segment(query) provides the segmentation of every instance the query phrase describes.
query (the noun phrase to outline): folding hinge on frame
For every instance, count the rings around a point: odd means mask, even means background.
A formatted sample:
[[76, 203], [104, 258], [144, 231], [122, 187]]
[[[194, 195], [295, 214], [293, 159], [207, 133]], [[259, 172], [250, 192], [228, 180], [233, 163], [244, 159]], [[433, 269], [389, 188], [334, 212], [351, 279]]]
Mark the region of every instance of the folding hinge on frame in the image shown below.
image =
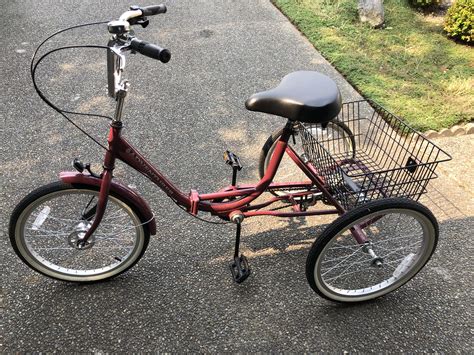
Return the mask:
[[191, 202], [189, 212], [194, 215], [197, 215], [198, 211], [199, 198], [199, 194], [197, 190], [191, 190], [189, 195], [190, 201]]

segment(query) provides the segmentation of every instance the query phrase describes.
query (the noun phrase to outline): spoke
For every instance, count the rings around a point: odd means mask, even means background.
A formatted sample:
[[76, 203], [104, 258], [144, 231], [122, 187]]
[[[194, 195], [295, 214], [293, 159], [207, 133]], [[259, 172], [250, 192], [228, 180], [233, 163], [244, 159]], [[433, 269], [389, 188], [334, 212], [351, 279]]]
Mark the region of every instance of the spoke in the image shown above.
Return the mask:
[[84, 255], [87, 250], [104, 249], [110, 250], [121, 249], [130, 249], [133, 247], [128, 246], [106, 247], [96, 247], [95, 244], [92, 248], [83, 250], [79, 250], [71, 247], [50, 247], [36, 248], [36, 250], [60, 250], [77, 251]]
[[59, 222], [68, 226], [69, 226], [72, 224], [76, 224], [81, 222], [83, 220], [79, 219], [70, 219], [55, 217], [49, 214], [46, 220], [51, 220]]
[[[404, 238], [407, 238], [405, 237], [399, 237], [401, 238], [386, 239], [388, 240], [375, 242], [371, 241], [372, 245], [376, 245], [378, 249], [380, 249], [392, 252], [398, 250], [402, 250], [406, 248], [410, 248], [422, 242], [418, 241], [408, 245], [406, 245], [397, 249], [393, 249], [393, 250], [382, 247], [380, 244], [385, 243]], [[362, 245], [344, 246], [335, 246], [337, 247], [332, 246], [329, 250], [340, 249], [347, 249], [351, 250], [363, 248], [364, 245], [360, 244]], [[340, 259], [344, 258], [344, 256], [336, 259], [326, 260], [325, 259], [324, 263], [331, 261]]]
[[393, 260], [388, 261], [384, 261], [384, 265], [387, 264], [391, 264], [398, 263], [402, 261], [407, 257], [405, 256], [402, 258], [401, 258]]
[[[370, 263], [371, 259], [370, 255], [364, 253], [360, 256], [362, 257], [358, 259], [353, 262], [350, 263], [349, 266], [350, 267], [368, 262]], [[335, 266], [331, 268], [331, 270], [334, 269], [345, 267], [346, 264], [343, 265], [335, 267], [337, 266]], [[340, 264], [339, 262], [338, 266]], [[327, 273], [326, 271], [325, 274]], [[335, 258], [334, 260], [336, 260]]]
[[128, 227], [123, 228], [123, 224], [116, 224], [102, 223], [102, 221], [99, 225], [103, 227], [110, 228], [116, 227], [118, 228], [122, 228], [118, 231], [126, 231], [131, 230], [136, 228], [137, 226], [132, 225]]
[[[133, 240], [121, 238], [101, 238], [96, 240], [100, 243], [98, 243], [100, 247], [107, 242], [111, 242], [117, 246], [130, 247], [130, 244], [133, 245]], [[105, 246], [103, 246], [103, 248], [108, 248]]]
[[[351, 263], [344, 269], [340, 275], [324, 280], [327, 281], [332, 281], [344, 276], [358, 272], [367, 270], [364, 268], [346, 273], [345, 272], [356, 265], [365, 264], [363, 263], [370, 262], [370, 260], [359, 260], [361, 261], [356, 261]], [[406, 258], [406, 256], [403, 256], [405, 257], [396, 260], [392, 260], [390, 261], [384, 262], [384, 265], [386, 265], [394, 269], [396, 269], [397, 268], [390, 264], [397, 263], [398, 263]], [[342, 263], [338, 264], [322, 274], [322, 276], [326, 275], [329, 271], [340, 268], [345, 267], [345, 264], [340, 266], [338, 266]], [[398, 249], [396, 250], [383, 256], [383, 258], [385, 258], [390, 255], [395, 254]], [[339, 258], [336, 259], [326, 260], [322, 263], [325, 263], [331, 261], [341, 259]]]
[[[28, 229], [28, 230], [36, 232], [40, 232], [47, 233], [46, 235], [49, 235], [58, 236], [67, 234], [71, 231], [66, 230], [54, 231], [46, 229]], [[29, 232], [28, 235], [34, 236], [37, 234]]]
[[401, 249], [397, 249], [393, 250], [387, 254], [383, 255], [382, 258], [384, 259], [388, 257], [388, 256], [396, 253], [400, 250], [405, 248], [399, 248]]
[[[76, 219], [72, 219], [55, 217], [51, 215], [48, 215], [47, 220], [51, 220], [61, 222], [59, 223], [65, 224], [69, 226], [71, 224], [77, 224], [85, 221], [83, 220], [79, 217]], [[127, 218], [128, 214], [124, 213], [126, 214], [120, 215], [112, 216], [108, 213], [105, 217], [104, 215], [104, 220], [112, 220], [112, 221], [116, 220], [120, 218]], [[117, 211], [121, 213], [121, 210]], [[90, 222], [92, 221], [87, 221]]]
[[[55, 231], [47, 229], [37, 228], [39, 229], [26, 228], [26, 230], [30, 230], [32, 231], [39, 232], [48, 233], [53, 236], [64, 236], [70, 233], [71, 231], [71, 229], [67, 230], [66, 229], [57, 231]], [[36, 236], [36, 234], [32, 233], [31, 234], [27, 234], [27, 235]]]
[[324, 280], [325, 282], [329, 282], [334, 281], [338, 279], [343, 276], [346, 276], [351, 274], [358, 273], [362, 271], [365, 271], [365, 269], [361, 269], [353, 271], [352, 271], [345, 274], [341, 274], [337, 276], [330, 278], [326, 279], [325, 277]]
[[117, 215], [107, 214], [107, 216], [105, 218], [108, 220], [114, 221], [120, 219], [124, 218], [128, 219], [128, 214], [124, 213], [123, 214]]
[[107, 238], [97, 237], [96, 241], [109, 241], [131, 243], [133, 242], [133, 240], [129, 238]]
[[347, 260], [357, 253], [361, 249], [356, 250], [356, 251], [345, 258], [340, 262], [334, 266], [330, 269], [328, 270], [323, 274], [321, 275], [323, 276], [335, 268], [346, 260]]
[[[372, 244], [373, 245], [377, 245], [383, 243], [392, 242], [397, 240], [401, 240], [418, 236], [418, 234], [412, 234], [410, 235], [406, 235], [398, 237], [391, 237], [385, 240], [376, 240], [378, 239], [375, 235], [371, 238], [369, 238]], [[354, 249], [359, 248], [363, 246], [362, 244], [349, 245], [345, 246], [340, 244], [336, 242], [332, 244], [338, 246], [332, 246], [331, 249]], [[352, 235], [343, 235], [339, 236], [346, 239], [344, 240], [350, 239], [354, 239]], [[363, 230], [368, 234], [367, 231]]]
[[[337, 257], [333, 259], [328, 259], [323, 261], [321, 264], [324, 264], [329, 262], [336, 261], [341, 259], [345, 259], [346, 258], [345, 254], [344, 256]], [[361, 255], [368, 255], [364, 253], [364, 254]]]
[[[353, 250], [355, 249], [359, 249], [363, 247], [363, 244], [358, 244], [345, 246], [337, 244], [338, 243], [332, 243], [340, 246], [333, 247], [335, 246], [331, 246], [330, 250], [337, 249], [349, 249]], [[345, 238], [349, 238], [353, 239], [353, 237], [352, 236], [348, 236]]]
[[91, 250], [97, 249], [112, 250], [123, 249], [128, 250], [132, 249], [132, 246], [121, 246], [119, 245], [115, 247], [109, 247], [93, 246]]
[[406, 254], [401, 253], [399, 250], [394, 250], [390, 252], [390, 250], [384, 249], [389, 252], [391, 253], [386, 255], [388, 255], [395, 254], [404, 258], [405, 256], [406, 258]]
[[383, 265], [385, 266], [383, 267], [387, 266], [393, 269], [394, 271], [396, 268], [396, 267], [392, 265], [388, 264], [390, 263], [385, 263], [385, 261]]
[[116, 245], [120, 247], [126, 248], [126, 246], [121, 244], [120, 245], [120, 240], [118, 239], [111, 239], [112, 242]]
[[61, 238], [61, 239], [66, 237], [66, 235], [60, 234], [38, 234], [40, 235], [32, 234], [25, 234], [26, 237], [32, 237], [32, 239], [39, 237]]
[[334, 277], [327, 279], [323, 280], [326, 282], [333, 281], [338, 279], [343, 276], [345, 276], [356, 273], [363, 272], [361, 271], [365, 272], [368, 270], [365, 268], [361, 268], [357, 270], [352, 271], [347, 273], [343, 273], [352, 267], [352, 265], [350, 265], [345, 269], [344, 269], [342, 273]]
[[414, 247], [421, 243], [422, 241], [420, 240], [409, 245], [405, 245], [401, 247], [394, 249], [389, 249], [379, 246], [378, 245], [377, 250], [381, 249], [382, 250], [390, 253], [391, 254], [398, 251], [407, 249], [407, 251], [411, 251], [413, 247]]
[[[41, 228], [35, 228], [35, 229], [30, 227], [24, 229], [29, 230], [38, 231], [49, 232], [53, 234], [70, 233], [73, 229], [74, 231], [74, 226], [68, 223], [66, 228], [58, 230], [52, 230]], [[116, 227], [120, 227], [121, 228], [119, 232], [131, 230], [136, 229], [134, 228], [138, 227], [133, 225], [129, 227], [123, 228], [123, 224], [111, 223], [106, 223], [102, 222], [101, 221], [100, 226], [110, 228]], [[83, 223], [85, 221], [79, 220], [68, 220], [74, 223], [75, 224]], [[54, 218], [51, 219], [59, 220], [60, 219]]]
[[[377, 237], [374, 238], [370, 240], [373, 246], [374, 245], [378, 245], [384, 243], [392, 242], [394, 241], [401, 240], [414, 237], [419, 236], [418, 234], [415, 234], [411, 235], [407, 235], [399, 237], [387, 237], [387, 239], [383, 240], [377, 240]], [[376, 240], [373, 240], [374, 239]]]
[[406, 256], [404, 257], [396, 260], [388, 261], [384, 261], [383, 265], [391, 268], [395, 271], [398, 266], [399, 265], [395, 266], [390, 264], [398, 264], [406, 258]]

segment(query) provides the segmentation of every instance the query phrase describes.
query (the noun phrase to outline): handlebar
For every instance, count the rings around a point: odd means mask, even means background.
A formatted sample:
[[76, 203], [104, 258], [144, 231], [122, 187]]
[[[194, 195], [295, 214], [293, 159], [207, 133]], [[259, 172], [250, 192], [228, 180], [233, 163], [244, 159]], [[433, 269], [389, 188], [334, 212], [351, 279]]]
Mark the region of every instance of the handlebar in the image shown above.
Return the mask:
[[160, 47], [151, 43], [134, 38], [130, 42], [129, 48], [141, 54], [151, 58], [160, 60], [162, 63], [166, 63], [171, 59], [171, 54], [169, 50]]
[[134, 6], [130, 7], [130, 10], [123, 13], [118, 20], [112, 21], [107, 24], [108, 30], [112, 37], [108, 44], [109, 51], [107, 53], [108, 91], [110, 97], [117, 98], [118, 91], [123, 89], [123, 82], [121, 78], [122, 73], [125, 67], [125, 52], [130, 49], [132, 53], [139, 53], [151, 58], [159, 60], [163, 63], [167, 63], [171, 59], [171, 55], [170, 51], [153, 44], [137, 39], [130, 33], [132, 25], [140, 25], [145, 28], [148, 24], [147, 16], [151, 16], [167, 12], [166, 6], [162, 4], [144, 7]]
[[163, 3], [159, 5], [153, 5], [145, 7], [134, 6], [130, 7], [130, 10], [123, 13], [120, 17], [118, 21], [112, 21], [108, 23], [108, 31], [114, 35], [112, 43], [129, 42], [128, 48], [135, 52], [142, 54], [151, 58], [160, 60], [162, 63], [166, 63], [171, 59], [171, 54], [168, 50], [147, 42], [139, 40], [129, 35], [132, 24], [139, 24], [145, 27], [148, 25], [148, 21], [145, 17], [156, 15], [162, 13], [166, 13], [167, 9]]
[[138, 9], [142, 11], [143, 16], [151, 16], [163, 13], [166, 13], [167, 9], [165, 5], [163, 4], [159, 4], [161, 5], [153, 5], [145, 7], [139, 8]]
[[134, 6], [130, 7], [130, 10], [122, 14], [119, 19], [121, 21], [127, 21], [133, 18], [144, 16], [152, 16], [163, 13], [166, 13], [167, 9], [165, 5], [163, 4], [159, 4], [161, 5], [153, 5], [145, 7]]
[[133, 18], [143, 16], [143, 14], [142, 10], [138, 9], [133, 9], [135, 10], [130, 10], [125, 12], [120, 16], [119, 21], [127, 21]]

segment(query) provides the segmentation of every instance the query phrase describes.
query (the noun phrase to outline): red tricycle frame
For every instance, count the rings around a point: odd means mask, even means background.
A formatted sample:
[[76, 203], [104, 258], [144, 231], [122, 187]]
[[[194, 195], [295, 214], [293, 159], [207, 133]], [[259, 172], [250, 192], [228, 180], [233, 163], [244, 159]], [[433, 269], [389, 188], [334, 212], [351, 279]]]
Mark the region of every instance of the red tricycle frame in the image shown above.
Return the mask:
[[[341, 215], [346, 211], [329, 192], [322, 178], [310, 162], [304, 162], [301, 158], [288, 143], [294, 129], [294, 122], [288, 121], [284, 128], [283, 133], [278, 140], [267, 170], [261, 180], [257, 184], [231, 185], [223, 188], [217, 192], [201, 194], [194, 190], [187, 194], [182, 192], [134, 147], [122, 135], [122, 121], [112, 121], [108, 138], [108, 147], [106, 151], [103, 166], [103, 171], [99, 178], [81, 173], [62, 172], [60, 176], [62, 181], [73, 184], [91, 184], [100, 186], [99, 200], [97, 205], [96, 218], [84, 237], [86, 240], [95, 230], [100, 223], [105, 211], [110, 190], [118, 190], [122, 193], [126, 193], [143, 214], [150, 219], [152, 233], [156, 231], [153, 215], [145, 201], [137, 194], [128, 188], [112, 181], [116, 160], [122, 161], [145, 176], [161, 189], [179, 205], [183, 206], [190, 213], [196, 215], [199, 211], [208, 212], [219, 217], [228, 218], [234, 213], [239, 213], [246, 217], [261, 216], [292, 217], [337, 214]], [[298, 168], [308, 177], [309, 181], [281, 183], [273, 183], [274, 178], [284, 154], [288, 155]], [[300, 209], [298, 203], [295, 198], [312, 195], [315, 191], [322, 194], [335, 208], [330, 209], [309, 211]], [[299, 188], [305, 190], [273, 197], [265, 202], [253, 205], [250, 203], [266, 192], [277, 189], [282, 190]], [[279, 201], [290, 201], [293, 210], [284, 212], [273, 210], [259, 210]], [[354, 233], [357, 240], [362, 243], [365, 238]]]

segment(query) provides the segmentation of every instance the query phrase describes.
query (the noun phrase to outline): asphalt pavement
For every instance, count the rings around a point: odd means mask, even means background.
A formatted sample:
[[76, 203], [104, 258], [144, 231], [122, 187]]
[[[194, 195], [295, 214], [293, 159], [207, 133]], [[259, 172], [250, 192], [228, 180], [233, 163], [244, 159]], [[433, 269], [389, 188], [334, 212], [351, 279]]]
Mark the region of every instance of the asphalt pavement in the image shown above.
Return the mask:
[[[339, 306], [317, 296], [306, 283], [304, 269], [309, 243], [325, 227], [317, 219], [289, 221], [285, 219], [255, 218], [243, 226], [243, 242], [254, 273], [240, 286], [231, 281], [228, 265], [232, 255], [234, 228], [200, 222], [181, 211], [167, 197], [144, 178], [120, 164], [116, 177], [134, 187], [149, 201], [156, 216], [158, 229], [143, 258], [133, 269], [109, 282], [79, 286], [48, 279], [27, 268], [15, 255], [8, 241], [8, 219], [15, 204], [33, 188], [57, 179], [59, 171], [68, 170], [74, 156], [99, 166], [104, 152], [35, 96], [29, 75], [29, 61], [36, 46], [50, 33], [74, 24], [115, 19], [131, 4], [124, 1], [43, 1], [23, 0], [4, 3], [0, 15], [3, 24], [2, 49], [1, 156], [0, 241], [1, 245], [2, 293], [0, 308], [3, 329], [0, 352], [135, 352], [139, 351], [208, 352], [238, 351], [419, 352], [472, 352], [472, 245], [470, 234], [473, 229], [472, 158], [474, 151], [471, 137], [439, 139], [438, 143], [454, 155], [454, 160], [444, 166], [427, 202], [440, 220], [441, 236], [437, 252], [423, 271], [406, 286], [376, 301], [356, 306]], [[127, 76], [133, 85], [124, 111], [125, 135], [184, 191], [194, 188], [208, 193], [228, 184], [232, 171], [222, 162], [222, 151], [229, 149], [240, 155], [245, 166], [239, 181], [256, 181], [259, 151], [267, 136], [286, 122], [279, 117], [245, 111], [244, 102], [252, 93], [274, 87], [286, 73], [297, 70], [316, 70], [331, 76], [339, 85], [345, 102], [360, 97], [350, 86], [269, 1], [185, 1], [166, 1], [169, 13], [152, 18], [149, 28], [136, 30], [138, 37], [171, 50], [173, 59], [166, 65], [141, 56], [129, 57]], [[111, 114], [112, 107], [105, 94], [105, 52], [89, 49], [57, 54], [38, 68], [38, 77], [48, 96], [63, 107]], [[74, 44], [107, 44], [105, 24], [72, 32], [54, 40], [48, 48]], [[79, 117], [77, 122], [104, 144], [107, 134], [107, 121]]]

